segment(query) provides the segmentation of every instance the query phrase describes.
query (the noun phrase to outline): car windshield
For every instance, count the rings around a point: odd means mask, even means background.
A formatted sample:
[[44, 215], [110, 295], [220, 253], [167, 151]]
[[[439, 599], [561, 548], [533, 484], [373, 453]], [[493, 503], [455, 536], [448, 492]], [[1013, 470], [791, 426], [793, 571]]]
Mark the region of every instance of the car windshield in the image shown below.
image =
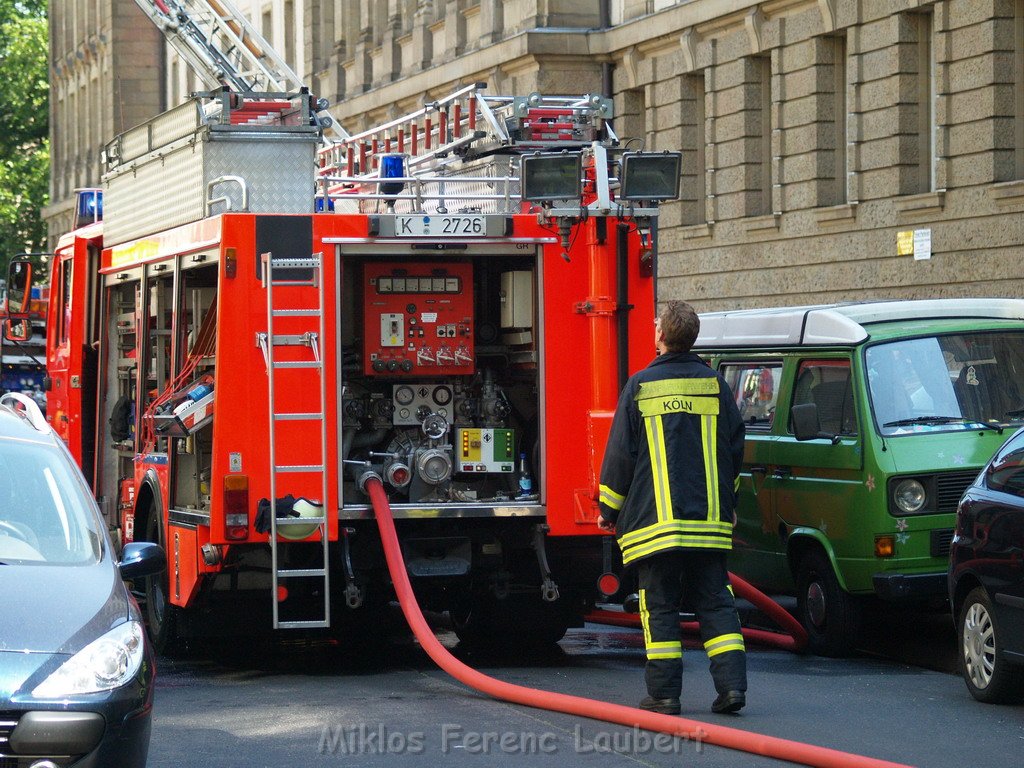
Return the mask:
[[927, 431], [965, 430], [1024, 421], [1024, 332], [1012, 331], [943, 335], [879, 344], [867, 348], [866, 358], [869, 386], [876, 425], [882, 435], [896, 435]]
[[92, 508], [92, 502], [69, 460], [53, 447], [21, 440], [0, 439], [0, 568], [17, 564], [44, 564], [85, 565], [97, 562], [101, 553], [99, 522]]

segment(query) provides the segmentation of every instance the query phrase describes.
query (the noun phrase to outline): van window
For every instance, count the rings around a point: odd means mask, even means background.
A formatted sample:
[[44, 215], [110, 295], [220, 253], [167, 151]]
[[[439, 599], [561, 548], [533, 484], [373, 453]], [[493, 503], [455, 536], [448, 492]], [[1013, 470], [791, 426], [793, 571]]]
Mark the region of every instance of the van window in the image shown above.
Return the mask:
[[782, 368], [781, 363], [748, 363], [736, 364], [730, 363], [721, 365], [720, 372], [731, 389], [741, 416], [749, 429], [769, 429], [773, 423]]
[[1024, 333], [1017, 331], [994, 332], [954, 334], [883, 343], [868, 348], [865, 357], [874, 418], [882, 435], [895, 435], [924, 431], [973, 429], [978, 422], [1005, 423], [1024, 419], [1024, 396], [1019, 382], [1024, 381]]
[[846, 360], [826, 360], [812, 361], [804, 360], [799, 366], [794, 390], [793, 405], [813, 403], [817, 406], [818, 416], [822, 431], [832, 434], [849, 435], [857, 435], [857, 427], [853, 399], [850, 363]]

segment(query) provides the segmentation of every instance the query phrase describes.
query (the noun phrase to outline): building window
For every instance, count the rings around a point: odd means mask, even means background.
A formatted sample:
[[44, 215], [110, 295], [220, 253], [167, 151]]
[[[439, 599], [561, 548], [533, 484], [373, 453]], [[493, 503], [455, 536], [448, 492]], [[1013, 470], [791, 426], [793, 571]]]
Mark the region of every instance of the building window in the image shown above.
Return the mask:
[[754, 110], [759, 113], [759, 131], [758, 162], [760, 175], [759, 194], [756, 203], [756, 210], [751, 211], [751, 215], [767, 215], [773, 212], [772, 198], [773, 182], [772, 132], [771, 61], [770, 56], [757, 56], [752, 59], [758, 92], [758, 103]]
[[919, 152], [918, 151], [919, 192], [935, 191], [936, 186], [935, 138], [936, 128], [936, 100], [937, 94], [934, 49], [934, 16], [930, 13], [916, 13], [915, 18], [917, 29], [918, 123], [917, 128]]
[[681, 148], [683, 152], [683, 166], [681, 184], [682, 214], [682, 224], [687, 225], [703, 224], [706, 220], [706, 95], [705, 76], [703, 71], [682, 76], [682, 115]]
[[1014, 7], [1014, 69], [1013, 73], [1014, 111], [1014, 179], [1024, 179], [1024, 0], [1016, 0]]
[[839, 205], [848, 201], [847, 182], [849, 173], [847, 148], [848, 144], [847, 77], [847, 34], [843, 32], [831, 38], [832, 48], [834, 131], [834, 183], [833, 204]]

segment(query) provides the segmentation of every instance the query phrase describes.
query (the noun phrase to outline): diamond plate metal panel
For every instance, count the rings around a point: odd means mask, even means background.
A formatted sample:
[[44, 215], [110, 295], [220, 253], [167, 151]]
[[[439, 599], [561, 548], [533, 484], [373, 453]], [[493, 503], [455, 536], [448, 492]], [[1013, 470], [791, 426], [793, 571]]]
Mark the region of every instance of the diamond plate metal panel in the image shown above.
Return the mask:
[[[315, 135], [266, 136], [219, 134], [214, 141], [204, 128], [196, 134], [197, 141], [110, 172], [105, 177], [105, 211], [104, 238], [106, 244], [114, 245], [201, 219], [206, 217], [207, 183], [224, 176], [237, 176], [244, 180], [249, 193], [248, 210], [261, 213], [313, 213], [315, 156], [317, 144]], [[242, 197], [238, 184], [216, 185], [210, 197], [229, 197], [232, 211], [242, 210]], [[225, 203], [212, 206], [211, 216], [228, 210]]]

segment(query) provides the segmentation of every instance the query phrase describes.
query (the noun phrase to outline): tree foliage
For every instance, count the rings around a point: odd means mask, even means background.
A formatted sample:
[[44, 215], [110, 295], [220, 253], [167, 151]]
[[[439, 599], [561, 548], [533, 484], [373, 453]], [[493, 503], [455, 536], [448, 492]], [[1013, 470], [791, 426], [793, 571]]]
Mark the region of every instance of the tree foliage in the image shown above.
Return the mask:
[[0, 106], [0, 198], [0, 274], [6, 274], [6, 264], [12, 254], [23, 251], [40, 251], [45, 249], [46, 233], [40, 210], [47, 202], [49, 166], [48, 119], [48, 36], [45, 0], [0, 0]]

